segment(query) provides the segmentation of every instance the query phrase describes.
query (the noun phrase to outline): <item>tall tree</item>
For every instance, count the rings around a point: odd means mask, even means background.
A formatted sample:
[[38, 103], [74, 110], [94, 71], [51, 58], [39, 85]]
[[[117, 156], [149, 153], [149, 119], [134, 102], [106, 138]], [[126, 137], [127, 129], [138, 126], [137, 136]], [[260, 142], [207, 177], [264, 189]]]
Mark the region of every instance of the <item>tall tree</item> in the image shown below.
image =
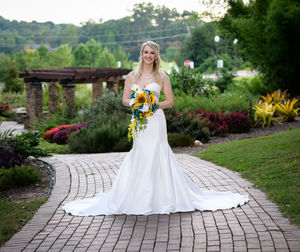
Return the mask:
[[213, 55], [215, 51], [215, 46], [214, 37], [216, 33], [216, 26], [212, 23], [204, 23], [204, 22], [191, 31], [191, 36], [186, 39], [180, 52], [180, 57], [176, 60], [178, 65], [182, 66], [184, 60], [190, 60], [194, 61], [196, 67], [204, 62], [204, 60]]
[[222, 27], [228, 31], [239, 40], [240, 45], [249, 60], [260, 72], [264, 74], [264, 79], [266, 83], [270, 88], [275, 89], [279, 88], [284, 89], [288, 89], [290, 93], [300, 94], [299, 78], [300, 66], [300, 54], [299, 50], [300, 38], [300, 4], [299, 0], [253, 0], [246, 4], [241, 0], [228, 0], [229, 10], [221, 22]]

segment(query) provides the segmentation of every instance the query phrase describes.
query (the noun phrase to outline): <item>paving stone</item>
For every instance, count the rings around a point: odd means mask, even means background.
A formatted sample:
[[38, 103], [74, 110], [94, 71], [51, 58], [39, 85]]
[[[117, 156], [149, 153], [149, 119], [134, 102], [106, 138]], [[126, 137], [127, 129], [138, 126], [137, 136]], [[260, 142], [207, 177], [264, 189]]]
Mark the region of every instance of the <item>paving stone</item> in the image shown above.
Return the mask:
[[277, 206], [266, 198], [266, 194], [253, 187], [251, 183], [241, 178], [238, 173], [186, 154], [175, 154], [178, 163], [187, 175], [199, 186], [206, 189], [224, 191], [229, 190], [236, 192], [249, 194], [251, 200], [246, 204], [237, 208], [224, 210], [199, 212], [201, 211], [144, 216], [122, 215], [84, 217], [72, 216], [67, 214], [61, 209], [61, 205], [77, 198], [92, 197], [101, 191], [108, 192], [115, 178], [119, 166], [127, 153], [105, 153], [103, 154], [62, 155], [56, 155], [43, 159], [54, 166], [56, 173], [56, 183], [51, 195], [48, 200], [28, 223], [6, 243], [0, 248], [0, 252], [35, 251], [92, 251], [123, 251], [194, 251], [198, 252], [217, 251], [227, 252], [258, 251], [268, 252], [275, 251], [292, 251], [299, 252], [300, 244], [300, 229], [290, 224], [288, 220], [281, 215]]

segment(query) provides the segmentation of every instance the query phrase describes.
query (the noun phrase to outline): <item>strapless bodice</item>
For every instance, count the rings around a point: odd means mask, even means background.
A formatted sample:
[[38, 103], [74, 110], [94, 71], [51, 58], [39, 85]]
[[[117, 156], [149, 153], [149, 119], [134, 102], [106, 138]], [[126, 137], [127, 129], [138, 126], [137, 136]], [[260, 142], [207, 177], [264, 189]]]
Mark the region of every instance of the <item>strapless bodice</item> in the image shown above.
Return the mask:
[[140, 85], [134, 84], [132, 85], [131, 90], [133, 90], [137, 89], [142, 91], [147, 90], [153, 91], [154, 94], [159, 100], [160, 92], [161, 89], [159, 84], [155, 82], [151, 82], [153, 83], [149, 83], [144, 89], [139, 86]]

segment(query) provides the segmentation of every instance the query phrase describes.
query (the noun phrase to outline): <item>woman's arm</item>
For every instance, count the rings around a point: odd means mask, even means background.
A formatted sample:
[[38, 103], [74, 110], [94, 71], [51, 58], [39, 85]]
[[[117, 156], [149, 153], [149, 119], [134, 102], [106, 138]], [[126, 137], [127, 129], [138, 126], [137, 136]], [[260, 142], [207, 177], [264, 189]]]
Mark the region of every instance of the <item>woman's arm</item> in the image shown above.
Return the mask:
[[130, 72], [127, 76], [126, 80], [125, 81], [123, 94], [122, 101], [123, 105], [126, 106], [130, 107], [129, 102], [130, 104], [131, 87], [134, 80], [133, 72]]
[[165, 101], [162, 102], [158, 104], [158, 109], [161, 109], [171, 107], [173, 106], [173, 96], [172, 87], [168, 76], [166, 75], [168, 74], [163, 73], [162, 76], [163, 84], [162, 82], [163, 86], [162, 88], [165, 95]]

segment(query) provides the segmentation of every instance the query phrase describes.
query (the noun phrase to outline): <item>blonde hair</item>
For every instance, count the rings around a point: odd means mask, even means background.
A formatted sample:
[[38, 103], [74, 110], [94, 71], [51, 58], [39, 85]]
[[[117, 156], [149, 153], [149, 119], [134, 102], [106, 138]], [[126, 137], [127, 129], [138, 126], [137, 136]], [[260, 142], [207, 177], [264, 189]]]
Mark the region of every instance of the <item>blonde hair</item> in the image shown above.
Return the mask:
[[161, 83], [162, 82], [162, 78], [160, 68], [160, 60], [159, 45], [156, 43], [152, 41], [147, 41], [143, 43], [141, 47], [139, 61], [137, 70], [137, 74], [135, 75], [135, 79], [136, 81], [141, 77], [144, 66], [144, 62], [142, 58], [142, 56], [144, 49], [146, 45], [150, 46], [155, 52], [155, 56], [157, 56], [157, 59], [154, 61], [153, 66], [153, 71], [155, 80]]

